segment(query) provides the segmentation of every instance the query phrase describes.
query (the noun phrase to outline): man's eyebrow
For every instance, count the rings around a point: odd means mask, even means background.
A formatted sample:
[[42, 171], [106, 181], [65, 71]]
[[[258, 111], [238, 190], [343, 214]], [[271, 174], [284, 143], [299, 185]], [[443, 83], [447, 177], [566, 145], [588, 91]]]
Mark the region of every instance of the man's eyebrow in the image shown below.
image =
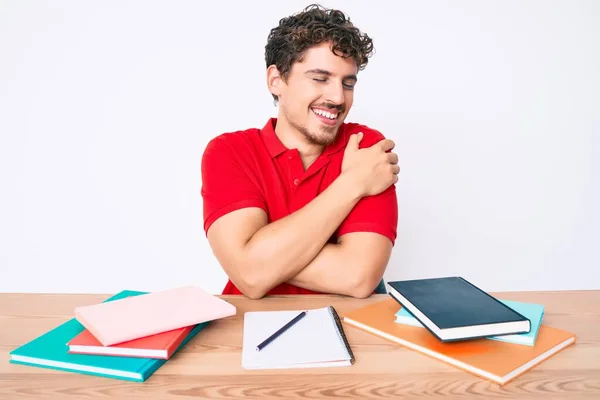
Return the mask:
[[[329, 71], [321, 69], [313, 69], [305, 71], [305, 74], [316, 74], [328, 76], [334, 76], [332, 75], [334, 74]], [[350, 79], [356, 81], [357, 81], [357, 76], [354, 74], [350, 74], [352, 75], [347, 75], [343, 78], [346, 79]]]

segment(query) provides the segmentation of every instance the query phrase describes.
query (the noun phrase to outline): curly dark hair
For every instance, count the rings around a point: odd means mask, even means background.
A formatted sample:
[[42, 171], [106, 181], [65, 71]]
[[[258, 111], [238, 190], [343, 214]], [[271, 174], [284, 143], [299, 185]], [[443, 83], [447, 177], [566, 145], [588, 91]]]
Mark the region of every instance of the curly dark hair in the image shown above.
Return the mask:
[[[374, 52], [373, 40], [367, 34], [363, 33], [351, 23], [350, 19], [341, 10], [327, 9], [317, 4], [312, 4], [299, 13], [281, 19], [278, 26], [271, 29], [265, 49], [265, 59], [267, 68], [272, 65], [276, 66], [285, 81], [294, 62], [301, 61], [303, 54], [308, 48], [326, 42], [331, 42], [334, 54], [347, 58], [352, 57], [356, 63], [359, 71], [364, 69], [368, 63], [368, 59]], [[278, 100], [276, 95], [272, 95], [274, 99]]]

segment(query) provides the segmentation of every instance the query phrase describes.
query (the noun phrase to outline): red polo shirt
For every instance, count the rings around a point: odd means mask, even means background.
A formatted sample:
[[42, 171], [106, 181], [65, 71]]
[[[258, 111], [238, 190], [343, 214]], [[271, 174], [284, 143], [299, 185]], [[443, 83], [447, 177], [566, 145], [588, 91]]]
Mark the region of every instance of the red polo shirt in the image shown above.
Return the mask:
[[[384, 138], [382, 134], [363, 125], [348, 123], [342, 124], [335, 142], [326, 147], [323, 152], [305, 171], [297, 149], [287, 149], [275, 134], [276, 118], [271, 118], [261, 130], [256, 128], [219, 135], [208, 143], [202, 158], [202, 190], [205, 234], [214, 221], [225, 214], [238, 209], [257, 206], [267, 212], [269, 223], [282, 218], [301, 208], [326, 189], [340, 174], [344, 151], [350, 135], [362, 131], [364, 135], [359, 147], [369, 147]], [[331, 240], [335, 242], [338, 237], [349, 232], [374, 232], [385, 236], [395, 243], [398, 217], [397, 199], [395, 185], [380, 194], [362, 198], [338, 228]], [[287, 283], [282, 283], [266, 294], [311, 294], [316, 293]], [[229, 279], [222, 294], [242, 294]]]

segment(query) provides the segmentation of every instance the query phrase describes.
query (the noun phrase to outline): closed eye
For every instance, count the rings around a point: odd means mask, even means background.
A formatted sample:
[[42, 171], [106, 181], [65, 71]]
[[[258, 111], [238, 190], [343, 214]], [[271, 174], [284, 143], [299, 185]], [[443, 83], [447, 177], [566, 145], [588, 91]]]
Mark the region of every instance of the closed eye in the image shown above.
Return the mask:
[[[356, 83], [357, 82], [353, 82], [351, 83], [343, 83], [344, 88], [351, 90], [353, 90]], [[327, 81], [327, 78], [311, 78], [315, 81], [318, 82], [323, 83]]]

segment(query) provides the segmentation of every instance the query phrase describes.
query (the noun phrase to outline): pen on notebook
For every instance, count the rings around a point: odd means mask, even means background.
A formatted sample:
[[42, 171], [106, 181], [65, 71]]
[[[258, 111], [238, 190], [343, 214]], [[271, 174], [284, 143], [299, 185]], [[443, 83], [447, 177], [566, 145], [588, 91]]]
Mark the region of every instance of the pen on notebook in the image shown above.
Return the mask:
[[278, 337], [296, 323], [306, 315], [306, 311], [303, 311], [293, 319], [286, 324], [270, 336], [257, 346], [256, 350], [259, 351], [261, 350], [275, 339]]

